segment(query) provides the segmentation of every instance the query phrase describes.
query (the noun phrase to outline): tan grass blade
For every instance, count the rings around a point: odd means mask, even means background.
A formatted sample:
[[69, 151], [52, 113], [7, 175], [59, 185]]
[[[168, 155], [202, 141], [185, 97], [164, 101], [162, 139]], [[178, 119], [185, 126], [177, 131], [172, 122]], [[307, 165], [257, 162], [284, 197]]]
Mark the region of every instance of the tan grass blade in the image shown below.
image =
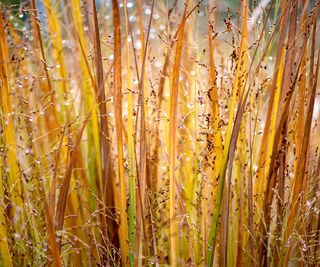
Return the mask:
[[114, 88], [113, 92], [114, 98], [114, 102], [115, 122], [116, 126], [117, 148], [118, 172], [120, 184], [120, 198], [119, 203], [120, 215], [120, 219], [119, 236], [121, 252], [121, 261], [123, 266], [127, 265], [129, 258], [128, 234], [127, 207], [127, 203], [126, 186], [124, 174], [123, 151], [123, 140], [122, 136], [123, 132], [122, 117], [122, 86], [121, 67], [122, 69], [121, 60], [121, 43], [120, 20], [120, 15], [119, 8], [117, 0], [112, 1], [113, 12], [114, 34], [114, 76], [113, 74]]

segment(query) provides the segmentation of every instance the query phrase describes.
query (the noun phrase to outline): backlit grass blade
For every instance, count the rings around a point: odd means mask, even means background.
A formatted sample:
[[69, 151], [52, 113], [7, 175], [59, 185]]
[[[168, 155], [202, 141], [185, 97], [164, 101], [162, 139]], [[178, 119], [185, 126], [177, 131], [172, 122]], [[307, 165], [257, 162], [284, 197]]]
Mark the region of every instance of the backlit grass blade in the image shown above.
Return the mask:
[[[99, 130], [98, 110], [95, 105], [96, 91], [95, 89], [96, 85], [87, 59], [88, 55], [87, 41], [85, 35], [83, 18], [81, 12], [81, 7], [80, 0], [68, 0], [68, 10], [71, 18], [77, 46], [77, 50], [79, 54], [79, 63], [82, 77], [79, 84], [84, 102], [85, 113], [93, 112], [91, 119], [88, 123], [87, 131], [88, 139], [88, 150], [89, 156], [88, 160], [90, 181], [90, 186], [94, 192], [99, 192], [102, 196], [102, 190], [97, 185], [101, 184], [102, 176], [102, 164], [101, 160]], [[113, 203], [113, 200], [107, 199], [108, 205]], [[104, 186], [112, 186], [106, 180]], [[92, 205], [95, 203], [89, 203]]]
[[58, 69], [59, 75], [59, 81], [60, 79], [58, 86], [63, 90], [58, 90], [58, 92], [61, 96], [61, 99], [66, 99], [69, 91], [69, 84], [67, 80], [67, 72], [65, 64], [63, 49], [62, 42], [61, 32], [60, 28], [56, 14], [57, 14], [57, 9], [52, 4], [51, 0], [44, 0], [44, 4], [46, 11], [48, 25], [49, 29], [49, 33], [52, 41], [53, 41], [52, 45], [53, 55], [56, 62], [56, 66], [54, 66]]
[[275, 134], [276, 128], [276, 123], [280, 99], [281, 85], [282, 79], [284, 72], [284, 62], [285, 50], [283, 49], [282, 51], [279, 68], [277, 80], [275, 88], [275, 94], [272, 111], [271, 116], [271, 126], [269, 134], [269, 138], [268, 143], [266, 157], [266, 165], [265, 170], [266, 168], [266, 173], [269, 173], [270, 169], [270, 163], [272, 156], [272, 151], [274, 143]]
[[178, 232], [176, 220], [176, 203], [175, 199], [176, 197], [174, 181], [175, 179], [176, 139], [177, 141], [177, 120], [178, 100], [180, 68], [183, 45], [184, 30], [185, 22], [185, 17], [183, 17], [179, 30], [177, 44], [176, 43], [175, 59], [173, 69], [171, 86], [170, 99], [170, 129], [169, 156], [170, 160], [169, 169], [169, 199], [170, 235], [170, 243], [171, 257], [170, 261], [172, 266], [176, 266], [177, 262], [177, 256], [176, 258], [177, 248], [177, 236]]
[[[101, 196], [105, 205], [109, 202], [106, 199], [105, 193], [109, 195], [109, 196], [113, 196], [113, 187], [109, 188], [107, 193], [105, 188], [107, 184], [112, 185], [111, 179], [111, 175], [110, 156], [111, 156], [109, 143], [108, 142], [109, 137], [108, 122], [106, 103], [106, 99], [104, 83], [104, 74], [102, 62], [101, 46], [99, 30], [98, 19], [97, 11], [95, 1], [92, 1], [93, 14], [94, 34], [94, 47], [95, 55], [96, 77], [96, 87], [97, 91], [96, 94], [99, 107], [100, 123], [100, 143], [102, 163], [101, 164], [102, 169], [101, 170], [102, 176], [100, 182], [99, 180]], [[111, 220], [107, 220], [104, 214], [102, 220], [103, 227], [108, 229], [108, 225], [104, 225]], [[105, 229], [106, 233], [108, 233]]]
[[[129, 90], [128, 97], [128, 124], [127, 128], [128, 134], [128, 146], [130, 162], [129, 173], [129, 199], [128, 216], [128, 220], [129, 248], [129, 260], [130, 266], [133, 266], [134, 262], [135, 235], [136, 207], [136, 192], [135, 194], [136, 181], [135, 183], [136, 176], [134, 142], [134, 137], [133, 114], [133, 94]], [[130, 58], [130, 48], [128, 42], [126, 42], [126, 62], [127, 84], [127, 88], [131, 90], [131, 81]], [[127, 7], [127, 1], [125, 0], [123, 1], [124, 9], [125, 27], [126, 31], [126, 35], [129, 36], [128, 22]]]
[[[4, 142], [6, 150], [6, 161], [8, 180], [9, 196], [10, 196], [14, 206], [14, 210], [23, 208], [23, 201], [21, 180], [19, 168], [17, 158], [17, 147], [16, 145], [13, 112], [12, 105], [10, 99], [10, 87], [9, 80], [10, 76], [8, 68], [9, 63], [7, 46], [7, 42], [5, 32], [5, 25], [3, 19], [3, 14], [0, 8], [0, 55], [1, 67], [0, 71], [1, 89], [0, 99], [1, 109], [1, 117], [3, 129], [4, 137]], [[16, 229], [20, 232], [18, 229], [22, 226], [20, 225], [16, 225]], [[14, 216], [13, 212], [10, 216]]]
[[113, 91], [114, 99], [114, 104], [115, 120], [116, 128], [117, 150], [118, 171], [120, 186], [120, 199], [119, 201], [120, 219], [119, 236], [121, 252], [121, 261], [123, 266], [127, 265], [129, 258], [128, 233], [127, 208], [127, 201], [126, 186], [124, 174], [123, 151], [123, 140], [122, 136], [123, 132], [122, 117], [122, 79], [121, 75], [122, 71], [121, 58], [121, 43], [120, 20], [120, 16], [118, 2], [117, 0], [113, 0], [112, 3], [113, 12], [114, 40], [114, 73], [113, 77], [114, 87]]
[[[1, 238], [0, 245], [0, 252], [3, 265], [3, 266], [8, 267], [12, 267], [13, 265], [11, 258], [8, 242], [7, 235], [7, 230], [5, 226], [5, 209], [4, 205], [2, 204], [1, 203], [0, 212], [0, 240]], [[2, 155], [0, 158], [0, 173], [1, 177], [0, 182], [0, 199], [2, 203], [3, 203], [4, 196], [3, 189], [3, 179], [2, 179], [5, 169], [5, 163], [3, 160]], [[3, 144], [1, 138], [0, 141], [0, 145], [2, 148]], [[1, 119], [0, 127], [2, 128], [2, 121]]]
[[[75, 162], [82, 137], [83, 132], [87, 124], [88, 120], [88, 118], [86, 118], [81, 127], [81, 128], [78, 133], [74, 148], [73, 149], [70, 153], [70, 158], [63, 182], [61, 186], [58, 200], [55, 218], [56, 222], [55, 227], [56, 231], [62, 231], [63, 229], [65, 212], [70, 182]], [[60, 248], [61, 248], [61, 238], [58, 243]]]

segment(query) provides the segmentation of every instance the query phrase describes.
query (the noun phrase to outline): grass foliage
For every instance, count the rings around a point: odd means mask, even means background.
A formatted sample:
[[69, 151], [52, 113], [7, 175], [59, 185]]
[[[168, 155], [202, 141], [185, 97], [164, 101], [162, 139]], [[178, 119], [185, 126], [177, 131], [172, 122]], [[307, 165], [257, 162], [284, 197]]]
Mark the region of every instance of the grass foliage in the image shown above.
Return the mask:
[[203, 1], [81, 0], [31, 0], [16, 4], [0, 4], [0, 244], [1, 266], [227, 266], [320, 266], [320, 104], [318, 79], [319, 65], [319, 0]]

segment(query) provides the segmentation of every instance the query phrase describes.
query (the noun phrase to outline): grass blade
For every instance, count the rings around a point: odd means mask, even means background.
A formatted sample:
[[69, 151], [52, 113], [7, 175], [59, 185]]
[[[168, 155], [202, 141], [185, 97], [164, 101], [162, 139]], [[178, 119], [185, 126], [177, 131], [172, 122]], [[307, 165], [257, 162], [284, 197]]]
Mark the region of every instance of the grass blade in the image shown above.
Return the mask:
[[127, 211], [126, 213], [127, 206], [126, 185], [124, 175], [123, 150], [123, 140], [122, 136], [123, 132], [122, 117], [122, 96], [121, 57], [121, 43], [120, 20], [120, 16], [118, 4], [117, 0], [112, 1], [113, 12], [114, 34], [114, 73], [113, 77], [114, 81], [114, 109], [115, 115], [116, 131], [118, 156], [118, 172], [120, 184], [120, 199], [119, 203], [120, 215], [120, 219], [119, 236], [121, 252], [122, 253], [121, 260], [123, 266], [125, 266], [129, 259], [128, 234], [128, 230]]
[[177, 262], [176, 252], [177, 246], [177, 229], [175, 219], [176, 221], [176, 210], [175, 199], [176, 197], [174, 181], [175, 179], [175, 167], [176, 151], [177, 129], [177, 121], [178, 99], [179, 80], [180, 72], [180, 68], [183, 45], [184, 30], [185, 22], [185, 12], [181, 23], [177, 41], [175, 55], [175, 59], [173, 69], [171, 86], [170, 103], [170, 144], [169, 155], [170, 159], [169, 170], [169, 200], [170, 206], [169, 210], [170, 224], [170, 236], [171, 258], [171, 266], [176, 266]]

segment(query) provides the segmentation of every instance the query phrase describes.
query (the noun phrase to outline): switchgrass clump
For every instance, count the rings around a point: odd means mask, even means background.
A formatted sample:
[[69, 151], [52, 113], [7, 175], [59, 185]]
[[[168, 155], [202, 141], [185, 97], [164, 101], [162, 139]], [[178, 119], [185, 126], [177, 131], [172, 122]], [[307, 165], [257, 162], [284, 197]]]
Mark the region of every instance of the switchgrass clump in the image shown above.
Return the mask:
[[30, 0], [17, 3], [6, 1], [0, 5], [0, 253], [2, 266], [162, 266], [318, 266], [320, 262], [320, 114], [319, 103], [319, 0], [204, 1], [80, 0]]

